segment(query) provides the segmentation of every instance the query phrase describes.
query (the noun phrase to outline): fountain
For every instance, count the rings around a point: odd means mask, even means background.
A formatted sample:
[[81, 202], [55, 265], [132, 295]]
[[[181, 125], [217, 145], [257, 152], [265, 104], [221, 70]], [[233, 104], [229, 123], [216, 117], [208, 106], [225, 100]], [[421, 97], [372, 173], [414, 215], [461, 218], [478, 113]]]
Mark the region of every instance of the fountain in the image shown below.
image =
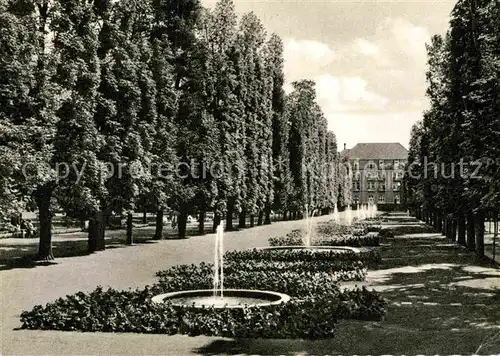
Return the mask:
[[352, 224], [353, 217], [352, 216], [352, 212], [351, 205], [349, 204], [346, 209], [345, 212], [345, 221], [347, 226], [351, 226]]
[[216, 228], [214, 259], [214, 266], [213, 289], [180, 291], [157, 295], [152, 298], [152, 302], [161, 304], [170, 302], [173, 306], [180, 307], [186, 307], [203, 308], [207, 307], [220, 308], [239, 308], [260, 307], [281, 304], [289, 301], [290, 297], [285, 294], [270, 291], [235, 289], [224, 289], [224, 271], [223, 256], [224, 252], [223, 245], [223, 226], [222, 223]]
[[334, 218], [335, 223], [338, 224], [339, 224], [340, 220], [340, 217], [337, 205], [337, 203], [335, 203], [333, 216]]
[[308, 211], [308, 207], [306, 204], [305, 209], [305, 222], [306, 226], [305, 235], [303, 239], [304, 244], [307, 248], [311, 246], [311, 239], [313, 226], [313, 222], [312, 218], [313, 218], [316, 212], [316, 210], [312, 211], [311, 215], [309, 215]]
[[[361, 253], [360, 249], [352, 247], [346, 246], [314, 246], [312, 243], [313, 220], [312, 219], [316, 211], [315, 209], [309, 216], [308, 212], [308, 208], [306, 205], [305, 210], [305, 222], [306, 228], [305, 235], [302, 240], [303, 240], [304, 245], [279, 246], [265, 247], [259, 248], [257, 249], [262, 251], [285, 250], [304, 250], [306, 249], [315, 252], [328, 251], [332, 251], [343, 252], [350, 251], [356, 253]], [[337, 224], [339, 220], [339, 213], [337, 209], [337, 205], [335, 205], [334, 216], [335, 221]]]

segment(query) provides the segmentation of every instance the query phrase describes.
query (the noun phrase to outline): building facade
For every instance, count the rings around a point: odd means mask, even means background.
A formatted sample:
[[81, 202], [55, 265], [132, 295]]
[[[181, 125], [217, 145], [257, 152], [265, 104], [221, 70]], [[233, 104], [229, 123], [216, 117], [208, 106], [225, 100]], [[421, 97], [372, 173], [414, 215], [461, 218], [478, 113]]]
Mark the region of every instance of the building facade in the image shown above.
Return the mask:
[[341, 152], [341, 156], [349, 171], [352, 176], [352, 202], [354, 205], [371, 203], [380, 204], [400, 204], [402, 200], [402, 196], [403, 192], [402, 187], [405, 167], [408, 157], [408, 150], [399, 143], [359, 143], [351, 149], [345, 149]]

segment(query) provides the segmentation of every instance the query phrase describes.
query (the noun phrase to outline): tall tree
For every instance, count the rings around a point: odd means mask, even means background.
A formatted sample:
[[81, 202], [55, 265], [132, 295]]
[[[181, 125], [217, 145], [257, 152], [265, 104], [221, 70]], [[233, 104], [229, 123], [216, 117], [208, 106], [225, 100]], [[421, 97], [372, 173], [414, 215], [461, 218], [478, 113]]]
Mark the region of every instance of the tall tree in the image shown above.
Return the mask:
[[273, 168], [273, 196], [272, 203], [268, 208], [266, 212], [266, 222], [270, 222], [269, 213], [271, 209], [278, 211], [282, 211], [286, 208], [286, 204], [288, 163], [287, 147], [288, 135], [288, 123], [284, 114], [285, 110], [284, 73], [283, 43], [280, 37], [273, 33], [266, 44], [266, 64], [267, 64], [272, 87], [271, 99], [272, 111], [272, 146]]

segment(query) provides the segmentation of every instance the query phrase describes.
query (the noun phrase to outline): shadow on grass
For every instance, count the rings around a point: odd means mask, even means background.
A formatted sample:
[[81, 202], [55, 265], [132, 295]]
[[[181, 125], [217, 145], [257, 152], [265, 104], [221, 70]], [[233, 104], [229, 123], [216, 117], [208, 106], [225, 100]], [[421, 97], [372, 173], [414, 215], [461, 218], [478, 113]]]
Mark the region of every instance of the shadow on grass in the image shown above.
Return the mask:
[[500, 350], [500, 344], [494, 337], [496, 332], [481, 330], [465, 330], [442, 332], [398, 328], [390, 329], [382, 324], [347, 320], [338, 323], [338, 331], [334, 339], [309, 341], [303, 340], [244, 339], [232, 339], [215, 340], [200, 348], [191, 351], [196, 354], [207, 355], [326, 355], [381, 355], [385, 354], [402, 355], [424, 355], [475, 354], [480, 345], [484, 345], [477, 354], [487, 355], [498, 354]]
[[[500, 354], [500, 336], [498, 327], [500, 323], [500, 293], [484, 283], [497, 277], [500, 289], [500, 271], [494, 269], [488, 261], [480, 259], [463, 247], [452, 244], [443, 237], [432, 234], [428, 236], [399, 237], [386, 240], [390, 245], [377, 248], [383, 259], [377, 271], [370, 271], [374, 279], [370, 286], [378, 289], [389, 302], [387, 314], [384, 320], [379, 322], [366, 322], [351, 320], [341, 320], [336, 328], [337, 332], [334, 339], [310, 341], [300, 340], [270, 340], [260, 339], [216, 340], [192, 352], [205, 355], [238, 354], [292, 355], [357, 354], [475, 354], [479, 348], [478, 354]], [[470, 286], [460, 284], [471, 282]]]
[[[88, 244], [87, 240], [82, 238], [76, 239], [69, 238], [66, 240], [61, 240], [53, 241], [53, 249], [54, 261], [38, 261], [36, 256], [38, 249], [38, 240], [34, 239], [27, 244], [4, 244], [0, 245], [0, 271], [4, 270], [33, 268], [57, 264], [57, 260], [61, 258], [73, 257], [77, 257], [89, 255], [88, 248]], [[126, 243], [126, 235], [125, 233], [118, 235], [114, 235], [106, 238], [106, 249], [112, 249], [128, 247]], [[150, 244], [159, 242], [153, 239], [151, 233], [138, 233], [134, 233], [133, 245]]]

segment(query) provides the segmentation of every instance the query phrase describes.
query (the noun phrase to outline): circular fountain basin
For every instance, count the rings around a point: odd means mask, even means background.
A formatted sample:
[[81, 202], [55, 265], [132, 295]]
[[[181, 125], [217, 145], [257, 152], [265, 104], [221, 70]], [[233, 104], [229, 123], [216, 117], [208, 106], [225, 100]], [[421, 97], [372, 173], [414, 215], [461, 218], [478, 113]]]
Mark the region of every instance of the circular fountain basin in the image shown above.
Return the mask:
[[298, 245], [294, 246], [280, 246], [262, 247], [257, 249], [264, 251], [281, 250], [310, 250], [314, 252], [317, 251], [334, 251], [343, 252], [350, 251], [355, 253], [359, 253], [362, 251], [359, 249], [354, 247], [344, 246], [305, 246]]
[[290, 298], [288, 295], [276, 292], [255, 290], [233, 289], [228, 289], [223, 291], [224, 297], [214, 297], [214, 290], [193, 290], [173, 292], [159, 295], [152, 298], [153, 303], [163, 303], [170, 302], [172, 305], [182, 307], [209, 308], [238, 308], [261, 307], [275, 305], [288, 302]]

